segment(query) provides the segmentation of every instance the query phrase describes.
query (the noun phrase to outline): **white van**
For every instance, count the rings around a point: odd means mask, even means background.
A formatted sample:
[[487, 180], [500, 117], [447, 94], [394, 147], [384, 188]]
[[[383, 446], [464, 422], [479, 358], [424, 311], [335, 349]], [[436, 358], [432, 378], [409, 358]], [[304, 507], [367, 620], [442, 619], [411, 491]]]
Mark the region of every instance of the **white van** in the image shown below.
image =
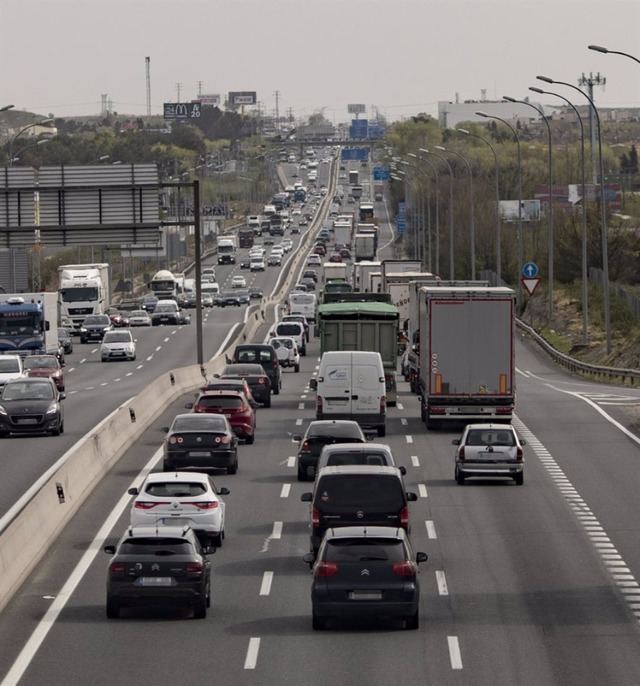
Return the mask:
[[316, 301], [316, 295], [311, 293], [292, 292], [289, 296], [289, 312], [293, 315], [302, 315], [308, 320], [306, 321], [315, 323]]
[[378, 352], [353, 351], [331, 351], [323, 354], [320, 364], [317, 381], [317, 396], [316, 415], [317, 419], [344, 419], [355, 420], [364, 428], [375, 429], [380, 437], [386, 435], [386, 408], [385, 377], [382, 359]]
[[213, 296], [217, 296], [220, 292], [220, 287], [218, 283], [214, 282], [207, 282], [203, 281], [201, 284], [201, 294], [207, 294]]

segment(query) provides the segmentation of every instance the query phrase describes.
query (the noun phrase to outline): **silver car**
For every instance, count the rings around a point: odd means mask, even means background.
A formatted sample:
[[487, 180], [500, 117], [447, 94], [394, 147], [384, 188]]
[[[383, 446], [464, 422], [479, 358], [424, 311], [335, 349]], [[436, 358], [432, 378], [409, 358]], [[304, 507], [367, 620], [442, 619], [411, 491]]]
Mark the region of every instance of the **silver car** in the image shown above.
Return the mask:
[[136, 359], [136, 345], [130, 330], [113, 330], [106, 332], [102, 341], [100, 348], [100, 354], [102, 362], [105, 362], [114, 359], [128, 360], [132, 361]]
[[152, 326], [151, 318], [147, 311], [143, 310], [135, 310], [130, 313], [128, 317], [130, 326]]
[[455, 480], [461, 486], [467, 477], [482, 476], [505, 476], [513, 478], [517, 485], [522, 485], [524, 481], [524, 461], [523, 446], [527, 443], [519, 437], [514, 428], [507, 424], [486, 423], [467, 425], [460, 439], [455, 439], [451, 442], [457, 447], [455, 454]]
[[362, 465], [385, 466], [398, 467], [402, 475], [406, 475], [406, 468], [395, 463], [391, 449], [387, 444], [369, 442], [364, 444], [352, 443], [336, 443], [324, 446], [320, 455], [316, 473], [321, 469], [328, 466], [339, 466]]

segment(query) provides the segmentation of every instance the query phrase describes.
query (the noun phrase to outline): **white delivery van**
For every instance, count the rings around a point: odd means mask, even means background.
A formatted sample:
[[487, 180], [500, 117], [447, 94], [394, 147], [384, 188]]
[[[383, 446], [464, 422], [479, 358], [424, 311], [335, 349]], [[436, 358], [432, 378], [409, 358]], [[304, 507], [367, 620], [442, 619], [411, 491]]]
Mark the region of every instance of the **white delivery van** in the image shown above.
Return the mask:
[[302, 315], [310, 322], [315, 323], [316, 315], [316, 295], [312, 293], [308, 293], [294, 292], [289, 295], [289, 310], [290, 314]]
[[382, 359], [378, 352], [353, 351], [331, 351], [324, 353], [321, 359], [317, 382], [317, 398], [316, 413], [317, 419], [345, 419], [357, 421], [363, 428], [376, 430], [379, 437], [386, 434], [386, 410], [385, 377]]

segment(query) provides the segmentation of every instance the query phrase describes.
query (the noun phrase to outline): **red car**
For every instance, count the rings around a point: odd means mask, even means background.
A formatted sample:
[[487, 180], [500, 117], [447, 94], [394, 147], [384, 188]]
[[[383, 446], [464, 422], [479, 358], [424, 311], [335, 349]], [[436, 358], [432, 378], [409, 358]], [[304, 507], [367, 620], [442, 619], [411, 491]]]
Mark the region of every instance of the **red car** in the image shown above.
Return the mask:
[[343, 259], [350, 260], [351, 258], [351, 254], [349, 249], [345, 247], [339, 250], [339, 253]]
[[27, 376], [32, 377], [38, 377], [51, 378], [54, 382], [59, 392], [64, 392], [65, 388], [64, 375], [61, 365], [57, 357], [53, 355], [32, 355], [25, 358], [23, 364]]
[[192, 410], [197, 413], [211, 413], [222, 414], [226, 416], [234, 431], [239, 438], [243, 439], [249, 444], [253, 444], [255, 439], [256, 417], [254, 409], [244, 393], [236, 391], [207, 391], [199, 394]]
[[314, 246], [313, 253], [321, 256], [325, 256], [326, 254], [326, 249], [323, 244], [318, 244]]
[[338, 263], [342, 263], [343, 259], [341, 254], [336, 252], [332, 254], [329, 258], [329, 262]]

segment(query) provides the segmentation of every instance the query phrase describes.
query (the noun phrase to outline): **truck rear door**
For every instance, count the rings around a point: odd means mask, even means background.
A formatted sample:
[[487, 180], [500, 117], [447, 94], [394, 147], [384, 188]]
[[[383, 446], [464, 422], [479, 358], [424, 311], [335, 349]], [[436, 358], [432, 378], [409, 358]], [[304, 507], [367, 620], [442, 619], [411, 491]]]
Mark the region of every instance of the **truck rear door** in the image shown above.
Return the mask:
[[369, 415], [378, 413], [380, 410], [380, 395], [382, 387], [379, 376], [379, 368], [375, 365], [357, 361], [357, 357], [351, 369], [352, 379], [352, 385], [351, 400], [352, 406], [351, 410], [354, 417], [357, 415]]

